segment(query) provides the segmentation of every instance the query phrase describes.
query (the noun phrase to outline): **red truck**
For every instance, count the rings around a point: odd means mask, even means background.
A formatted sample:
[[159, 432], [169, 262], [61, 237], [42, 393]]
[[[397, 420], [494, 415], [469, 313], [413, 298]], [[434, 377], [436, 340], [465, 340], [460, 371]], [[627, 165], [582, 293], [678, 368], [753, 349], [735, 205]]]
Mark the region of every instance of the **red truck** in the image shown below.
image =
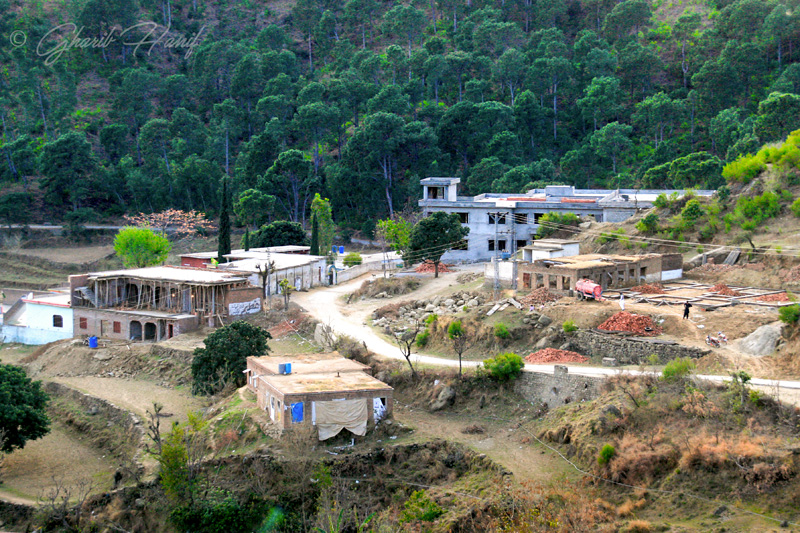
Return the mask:
[[575, 288], [578, 299], [594, 299], [598, 301], [603, 301], [602, 292], [602, 286], [588, 279], [581, 279], [576, 282]]

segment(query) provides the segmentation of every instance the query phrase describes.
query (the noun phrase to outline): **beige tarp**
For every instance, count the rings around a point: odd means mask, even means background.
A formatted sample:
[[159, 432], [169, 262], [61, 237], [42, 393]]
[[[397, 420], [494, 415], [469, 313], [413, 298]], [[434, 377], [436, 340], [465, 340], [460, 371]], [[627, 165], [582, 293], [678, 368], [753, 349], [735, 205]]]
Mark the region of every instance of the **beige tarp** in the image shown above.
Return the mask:
[[365, 435], [368, 417], [367, 402], [364, 398], [352, 400], [326, 401], [315, 402], [315, 408], [316, 424], [318, 429], [320, 442], [338, 434], [342, 429], [346, 429], [359, 436]]

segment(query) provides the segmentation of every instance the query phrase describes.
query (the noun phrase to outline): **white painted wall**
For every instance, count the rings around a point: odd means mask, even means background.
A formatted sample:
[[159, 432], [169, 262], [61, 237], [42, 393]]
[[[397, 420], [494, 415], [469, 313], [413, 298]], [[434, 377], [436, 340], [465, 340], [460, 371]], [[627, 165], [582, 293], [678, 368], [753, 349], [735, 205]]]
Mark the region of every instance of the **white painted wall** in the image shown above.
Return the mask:
[[[20, 317], [11, 324], [2, 325], [2, 332], [3, 342], [10, 342], [34, 345], [39, 345], [73, 337], [73, 310], [69, 308], [26, 302], [23, 311], [16, 316]], [[63, 327], [59, 328], [53, 326], [53, 315], [61, 315]]]
[[662, 271], [661, 276], [661, 281], [667, 281], [672, 280], [679, 279], [683, 277], [683, 272], [682, 268], [678, 269], [666, 271]]

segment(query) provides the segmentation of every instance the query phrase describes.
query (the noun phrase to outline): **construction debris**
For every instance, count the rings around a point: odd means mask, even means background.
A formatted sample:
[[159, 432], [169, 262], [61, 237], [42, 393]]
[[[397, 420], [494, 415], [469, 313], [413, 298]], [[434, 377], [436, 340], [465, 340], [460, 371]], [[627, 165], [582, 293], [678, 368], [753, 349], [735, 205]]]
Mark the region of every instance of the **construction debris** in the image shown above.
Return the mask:
[[553, 348], [545, 348], [529, 355], [525, 357], [525, 361], [531, 363], [582, 363], [588, 361], [588, 358], [578, 353], [566, 350], [562, 350]]
[[732, 297], [743, 296], [743, 294], [732, 289], [723, 283], [719, 283], [710, 289], [711, 292], [715, 292], [723, 296], [730, 296]]
[[740, 269], [741, 267], [736, 265], [720, 264], [716, 264], [710, 262], [697, 267], [692, 271], [695, 272], [721, 273], [733, 270]]
[[663, 333], [663, 329], [655, 324], [649, 316], [632, 314], [628, 312], [623, 311], [615, 314], [598, 326], [598, 330], [627, 332], [642, 336], [654, 336]]
[[788, 302], [792, 301], [786, 292], [782, 292], [784, 293], [770, 294], [766, 295], [755, 298], [759, 301], [768, 302]]
[[629, 290], [645, 294], [665, 294], [666, 292], [661, 284], [647, 284], [633, 287]]
[[[435, 266], [434, 261], [426, 260], [415, 268], [416, 273], [435, 273]], [[445, 273], [454, 272], [449, 267], [455, 266], [451, 264], [440, 263], [438, 267], [439, 273]]]
[[538, 306], [556, 301], [561, 298], [561, 296], [553, 294], [545, 287], [541, 287], [532, 291], [526, 296], [520, 299], [519, 301], [522, 305], [527, 306], [533, 305]]

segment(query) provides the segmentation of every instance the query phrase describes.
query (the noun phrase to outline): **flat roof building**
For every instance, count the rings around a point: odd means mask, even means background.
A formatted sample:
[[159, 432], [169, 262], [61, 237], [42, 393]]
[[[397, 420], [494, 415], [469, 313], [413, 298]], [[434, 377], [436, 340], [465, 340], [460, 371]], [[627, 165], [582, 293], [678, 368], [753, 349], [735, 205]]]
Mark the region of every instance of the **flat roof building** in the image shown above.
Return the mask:
[[569, 293], [574, 290], [578, 279], [588, 279], [602, 286], [603, 289], [624, 287], [646, 283], [666, 281], [682, 277], [682, 268], [683, 258], [681, 254], [648, 254], [631, 256], [617, 255], [588, 254], [552, 259], [541, 259], [528, 263], [522, 262], [518, 264], [518, 286], [522, 289], [533, 289], [545, 287], [554, 292]]
[[317, 427], [319, 440], [325, 440], [334, 436], [344, 428], [357, 435], [362, 435], [380, 419], [392, 414], [393, 389], [388, 385], [367, 374], [367, 366], [340, 356], [336, 352], [329, 354], [309, 354], [276, 357], [272, 356], [247, 357], [247, 387], [256, 395], [258, 406], [268, 412], [271, 421], [283, 430], [299, 424], [311, 425]]
[[0, 338], [3, 342], [33, 345], [39, 345], [73, 337], [73, 311], [71, 307], [69, 294], [63, 293], [52, 293], [35, 295], [31, 293], [16, 301], [3, 316], [3, 321], [0, 325]]
[[202, 325], [217, 327], [242, 315], [258, 312], [261, 308], [260, 288], [249, 283], [248, 273], [168, 266], [100, 272], [70, 276], [70, 301], [73, 311], [74, 334], [137, 341], [145, 340], [158, 341], [196, 329]]
[[[503, 251], [513, 254], [530, 243], [537, 233], [542, 215], [550, 212], [573, 213], [583, 218], [591, 217], [598, 222], [622, 222], [641, 209], [651, 208], [659, 194], [685, 194], [685, 190], [587, 189], [577, 189], [572, 186], [551, 185], [541, 189], [533, 189], [521, 194], [487, 193], [474, 196], [461, 196], [457, 195], [460, 179], [452, 177], [432, 177], [422, 179], [423, 196], [419, 203], [425, 217], [436, 211], [458, 214], [463, 224], [471, 229], [467, 238], [454, 249], [449, 250], [442, 259], [446, 261], [484, 261]], [[715, 190], [694, 191], [697, 196], [712, 196]]]

